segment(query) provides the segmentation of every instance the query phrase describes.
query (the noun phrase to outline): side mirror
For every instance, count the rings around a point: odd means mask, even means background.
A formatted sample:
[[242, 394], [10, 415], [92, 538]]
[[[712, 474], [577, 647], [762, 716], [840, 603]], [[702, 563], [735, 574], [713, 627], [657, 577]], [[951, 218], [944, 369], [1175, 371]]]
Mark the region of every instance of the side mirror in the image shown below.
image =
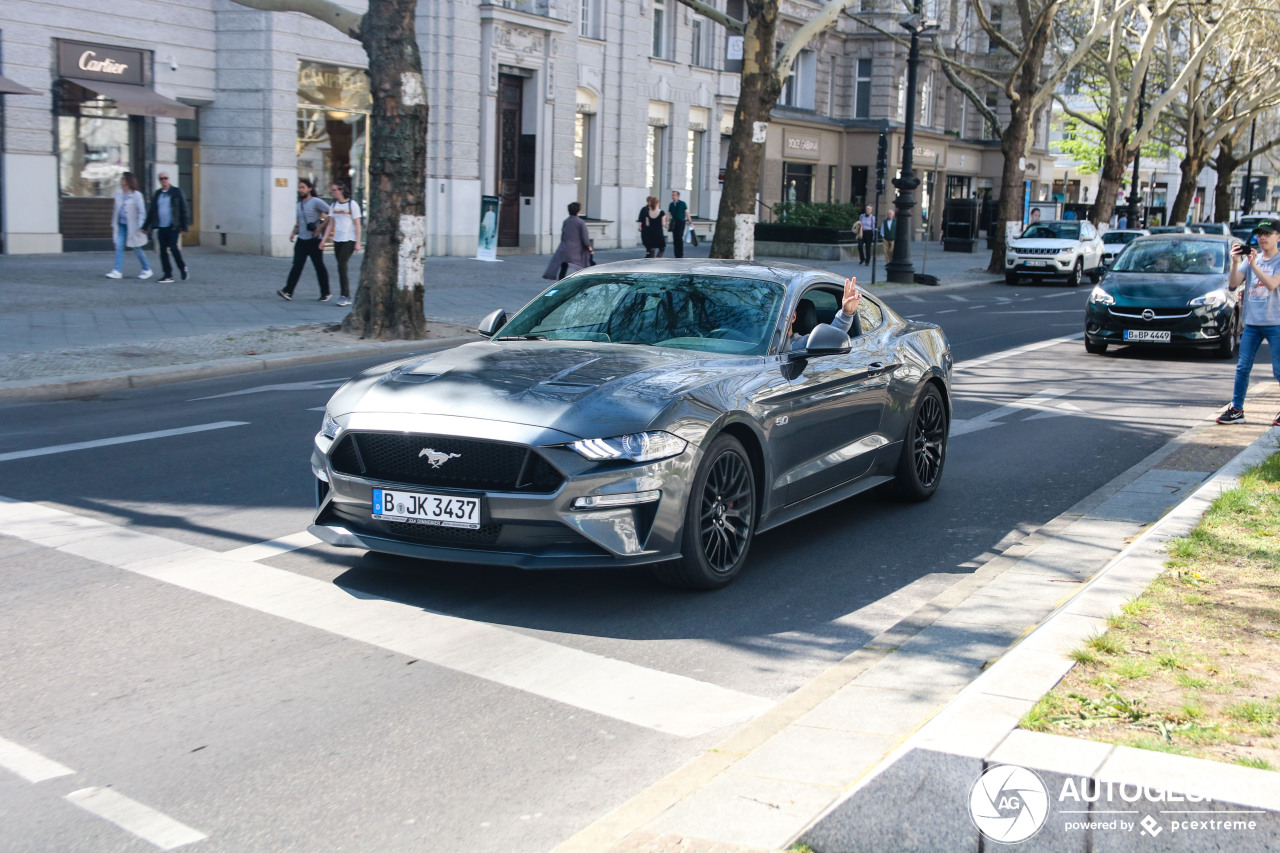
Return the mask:
[[493, 336], [507, 321], [507, 316], [504, 309], [497, 309], [484, 317], [479, 323], [476, 330], [481, 336], [488, 338]]
[[845, 333], [828, 324], [818, 324], [812, 331], [806, 341], [805, 347], [797, 352], [807, 356], [816, 356], [848, 353], [851, 349], [851, 342], [849, 336]]

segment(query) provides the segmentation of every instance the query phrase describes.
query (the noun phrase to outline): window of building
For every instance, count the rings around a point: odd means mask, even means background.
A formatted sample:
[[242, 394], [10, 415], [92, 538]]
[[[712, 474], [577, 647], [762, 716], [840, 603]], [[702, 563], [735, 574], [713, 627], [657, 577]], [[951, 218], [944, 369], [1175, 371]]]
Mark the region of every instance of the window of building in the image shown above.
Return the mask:
[[804, 109], [814, 109], [815, 99], [817, 57], [814, 51], [802, 50], [793, 64], [791, 72], [784, 85], [778, 102], [782, 105]]
[[897, 114], [898, 119], [905, 122], [906, 118], [906, 100], [908, 85], [908, 71], [905, 69], [900, 73], [897, 97], [898, 95]]
[[669, 58], [668, 44], [670, 39], [667, 0], [652, 0], [652, 56], [656, 58]]
[[923, 126], [931, 126], [933, 122], [934, 78], [933, 73], [928, 73], [919, 92], [920, 103], [918, 113], [918, 123]]
[[784, 161], [784, 167], [782, 200], [787, 202], [812, 203], [812, 188], [814, 173], [814, 164], [803, 164]]
[[324, 65], [300, 60], [298, 83], [297, 141], [297, 175], [316, 182], [317, 190], [325, 193], [333, 180], [344, 180], [350, 183], [352, 196], [363, 206], [366, 201], [368, 170], [368, 128], [372, 104], [368, 75], [363, 69]]
[[871, 104], [873, 60], [869, 58], [857, 59], [855, 86], [855, 118], [869, 118], [871, 114]]
[[665, 127], [651, 125], [648, 129], [648, 135], [646, 141], [646, 183], [650, 195], [657, 197], [661, 200], [663, 177], [665, 172], [664, 149]]
[[122, 174], [128, 170], [140, 175], [139, 165], [135, 161], [138, 148], [136, 122], [116, 109], [115, 102], [74, 84], [62, 80], [57, 89], [60, 192], [63, 198], [113, 198]]
[[828, 165], [827, 191], [826, 198], [828, 203], [838, 203], [837, 188], [838, 167], [835, 165]]
[[[991, 29], [998, 33], [1002, 32], [1002, 26], [1003, 10], [1001, 5], [993, 5], [990, 9], [989, 16], [988, 16]], [[995, 38], [989, 36], [988, 43], [988, 53], [995, 53], [998, 49], [998, 43]]]
[[[984, 138], [989, 139], [995, 139], [999, 138], [998, 128], [990, 119], [984, 116]], [[997, 112], [998, 106], [998, 94], [993, 90], [986, 95], [985, 102], [986, 106], [993, 112]]]
[[593, 116], [579, 111], [575, 116], [574, 139], [574, 179], [576, 191], [576, 200], [581, 207], [583, 217], [588, 215], [588, 199], [591, 140], [591, 127]]
[[604, 0], [580, 0], [580, 23], [579, 34], [584, 37], [598, 39], [603, 37], [601, 24], [602, 18], [602, 11], [601, 7]]
[[692, 124], [688, 132], [685, 165], [689, 191], [682, 196], [686, 203], [690, 217], [701, 215], [703, 175], [706, 130]]

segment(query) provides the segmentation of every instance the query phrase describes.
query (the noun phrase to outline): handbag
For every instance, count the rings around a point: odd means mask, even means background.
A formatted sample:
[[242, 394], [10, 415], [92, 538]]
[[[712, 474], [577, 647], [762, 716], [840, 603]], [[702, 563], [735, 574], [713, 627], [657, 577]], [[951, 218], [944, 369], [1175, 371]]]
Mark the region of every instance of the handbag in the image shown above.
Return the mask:
[[692, 247], [698, 247], [698, 236], [695, 229], [690, 225], [688, 229], [688, 241]]

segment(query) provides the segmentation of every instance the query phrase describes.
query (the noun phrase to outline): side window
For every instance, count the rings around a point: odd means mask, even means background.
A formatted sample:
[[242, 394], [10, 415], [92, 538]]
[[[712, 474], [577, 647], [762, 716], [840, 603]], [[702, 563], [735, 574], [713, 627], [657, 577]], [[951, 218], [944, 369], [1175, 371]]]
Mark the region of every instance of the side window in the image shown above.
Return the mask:
[[877, 304], [864, 296], [859, 302], [858, 312], [860, 325], [863, 332], [869, 332], [879, 327], [883, 320], [883, 312]]

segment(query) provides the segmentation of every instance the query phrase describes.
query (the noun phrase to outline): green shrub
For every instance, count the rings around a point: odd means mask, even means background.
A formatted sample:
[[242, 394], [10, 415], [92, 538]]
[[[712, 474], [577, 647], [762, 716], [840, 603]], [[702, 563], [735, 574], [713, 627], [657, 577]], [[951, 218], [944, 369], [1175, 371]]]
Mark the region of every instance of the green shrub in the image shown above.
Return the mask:
[[853, 204], [781, 202], [773, 208], [775, 222], [791, 225], [851, 230], [862, 211]]

